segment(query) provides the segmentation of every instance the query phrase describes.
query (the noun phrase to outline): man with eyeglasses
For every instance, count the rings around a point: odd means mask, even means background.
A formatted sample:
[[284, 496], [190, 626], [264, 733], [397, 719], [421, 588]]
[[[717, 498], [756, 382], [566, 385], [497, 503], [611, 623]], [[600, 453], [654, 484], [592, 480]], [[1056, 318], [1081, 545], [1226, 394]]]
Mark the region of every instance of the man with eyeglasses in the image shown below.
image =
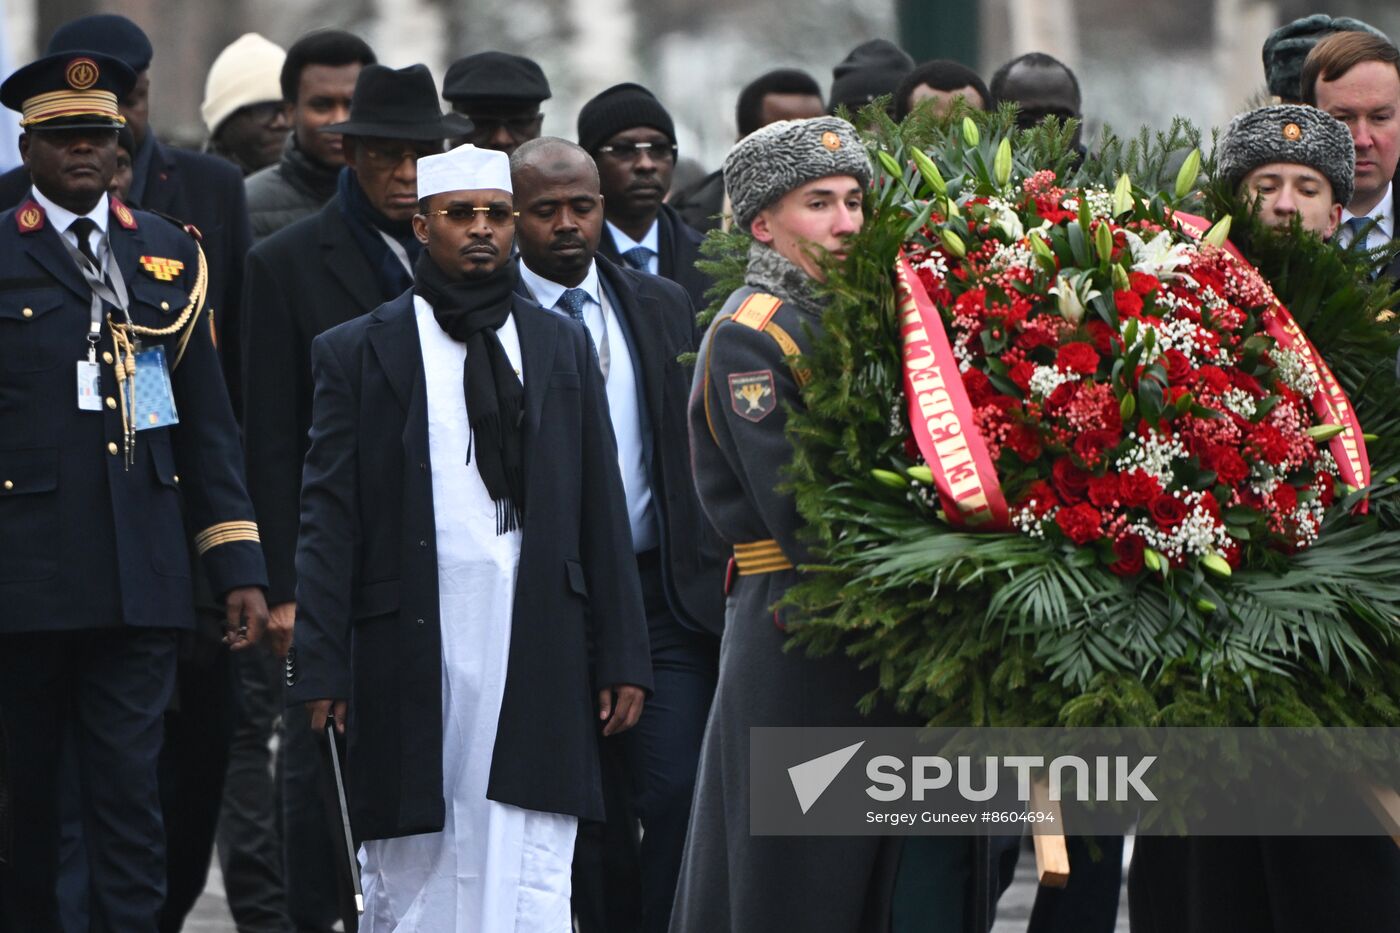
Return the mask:
[[[296, 573], [294, 568], [302, 463], [307, 449], [312, 407], [311, 342], [318, 334], [405, 292], [412, 283], [412, 264], [422, 250], [410, 223], [417, 209], [417, 159], [442, 151], [444, 139], [470, 130], [466, 118], [441, 114], [436, 87], [425, 65], [396, 70], [372, 63], [359, 70], [347, 121], [325, 125], [321, 132], [341, 135], [347, 167], [340, 174], [337, 192], [322, 210], [269, 236], [249, 252], [246, 267], [244, 390], [248, 394], [243, 443], [250, 462], [249, 489], [258, 515], [266, 524], [264, 536], [270, 581], [269, 604], [279, 632], [290, 632], [296, 609]], [[321, 823], [321, 767], [317, 745], [302, 716], [287, 716], [285, 727], [284, 790], [285, 834], [292, 852], [312, 838], [329, 839]], [[334, 920], [333, 907], [321, 905], [318, 925], [328, 930]], [[295, 910], [300, 896], [289, 882], [289, 898]]]
[[204, 150], [236, 164], [245, 176], [278, 161], [290, 127], [287, 109], [282, 101], [279, 78], [286, 54], [281, 47], [255, 33], [245, 33], [223, 50], [213, 62], [206, 80], [201, 115], [210, 134]]
[[673, 280], [685, 288], [697, 310], [706, 306], [704, 294], [711, 284], [709, 277], [694, 268], [702, 235], [684, 223], [677, 211], [666, 203], [677, 156], [676, 134], [671, 116], [650, 90], [631, 82], [610, 87], [587, 102], [578, 115], [578, 142], [597, 162], [605, 208], [605, 225], [598, 253], [616, 264]]
[[453, 140], [453, 144], [470, 143], [480, 148], [496, 150], [511, 156], [521, 143], [540, 137], [543, 120], [539, 104], [551, 97], [551, 89], [541, 67], [530, 58], [499, 51], [485, 51], [461, 58], [450, 65], [444, 80], [443, 96], [455, 110], [473, 121], [474, 129], [470, 134]]
[[360, 931], [466, 930], [556, 933], [570, 929], [569, 874], [578, 819], [602, 817], [597, 740], [633, 727], [652, 684], [647, 632], [602, 373], [586, 328], [517, 294], [518, 270], [509, 250], [516, 226], [509, 161], [503, 153], [467, 145], [421, 161], [415, 235], [425, 248], [415, 262], [413, 290], [317, 338], [312, 348], [315, 402], [302, 491], [301, 529], [296, 558], [298, 617], [288, 699], [308, 706], [317, 730], [334, 714], [335, 729], [348, 735], [346, 778], [351, 822], [361, 846], [365, 908]]

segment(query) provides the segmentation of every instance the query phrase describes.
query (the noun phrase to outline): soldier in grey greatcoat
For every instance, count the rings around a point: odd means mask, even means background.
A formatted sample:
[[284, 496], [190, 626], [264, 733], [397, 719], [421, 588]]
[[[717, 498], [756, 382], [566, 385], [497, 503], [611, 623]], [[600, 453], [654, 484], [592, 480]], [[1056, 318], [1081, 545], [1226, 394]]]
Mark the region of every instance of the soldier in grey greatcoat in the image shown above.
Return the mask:
[[672, 933], [793, 930], [852, 931], [885, 928], [894, 840], [877, 837], [762, 837], [749, 834], [749, 728], [755, 726], [838, 726], [894, 724], [887, 716], [861, 717], [856, 701], [875, 685], [874, 673], [839, 655], [812, 659], [800, 651], [784, 651], [784, 620], [773, 606], [800, 577], [796, 568], [810, 558], [797, 533], [802, 523], [792, 496], [779, 488], [792, 451], [784, 432], [787, 408], [802, 409], [801, 385], [809, 378], [800, 358], [819, 332], [824, 300], [816, 291], [826, 256], [843, 257], [847, 240], [863, 225], [862, 201], [872, 173], [869, 158], [852, 125], [834, 117], [774, 123], [739, 141], [725, 161], [724, 174], [738, 226], [754, 234], [745, 285], [731, 295], [702, 342], [688, 406], [692, 461], [700, 502], [719, 535], [735, 550], [718, 683], [704, 742], [695, 799], [671, 928]]

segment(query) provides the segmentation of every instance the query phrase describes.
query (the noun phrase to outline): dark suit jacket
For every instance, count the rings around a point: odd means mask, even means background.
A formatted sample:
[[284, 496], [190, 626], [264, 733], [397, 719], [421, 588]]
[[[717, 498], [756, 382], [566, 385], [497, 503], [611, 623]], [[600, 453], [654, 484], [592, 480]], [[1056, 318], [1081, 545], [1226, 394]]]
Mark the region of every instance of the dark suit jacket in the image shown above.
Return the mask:
[[[330, 330], [312, 344], [316, 407], [302, 493], [301, 532], [297, 549], [298, 610], [288, 703], [348, 697], [348, 794], [354, 830], [362, 840], [437, 831], [443, 826], [440, 614], [425, 379], [412, 298], [409, 292], [366, 315]], [[596, 688], [625, 682], [651, 689], [649, 643], [606, 398], [593, 348], [582, 327], [517, 295], [513, 311], [521, 345], [525, 394], [525, 511], [505, 690], [487, 792], [493, 800], [531, 809], [601, 820], [603, 809], [597, 750]]]
[[[704, 236], [687, 225], [670, 205], [662, 204], [658, 216], [659, 229], [658, 242], [658, 274], [682, 286], [690, 297], [693, 306], [699, 310], [708, 306], [704, 294], [712, 284], [711, 279], [696, 268], [695, 263], [700, 257], [699, 248]], [[610, 230], [605, 225], [597, 252], [616, 265], [626, 265], [618, 252]]]
[[320, 211], [273, 234], [250, 251], [246, 264], [243, 318], [243, 392], [245, 400], [244, 437], [249, 489], [260, 524], [268, 566], [270, 606], [295, 599], [295, 561], [302, 466], [308, 446], [312, 414], [311, 344], [318, 335], [397, 296], [381, 294], [379, 281], [346, 226], [336, 197]]
[[643, 428], [650, 484], [659, 524], [668, 605], [676, 618], [689, 628], [719, 634], [723, 627], [724, 603], [723, 578], [728, 554], [701, 510], [691, 475], [686, 409], [692, 370], [677, 358], [695, 352], [697, 345], [693, 308], [685, 291], [672, 281], [615, 265], [599, 255], [596, 261], [602, 283], [623, 326], [631, 358], [639, 380], [646, 423]]
[[[1382, 275], [1392, 280], [1396, 285], [1400, 285], [1400, 254], [1397, 254], [1381, 271]], [[1392, 205], [1390, 215], [1393, 227], [1396, 231], [1396, 236], [1392, 239], [1400, 239], [1400, 227], [1396, 227], [1397, 209], [1400, 209], [1400, 183], [1392, 186]]]
[[[244, 485], [237, 432], [208, 328], [202, 318], [164, 338], [144, 337], [145, 347], [164, 346], [179, 424], [136, 432], [134, 463], [126, 468], [110, 327], [104, 326], [97, 354], [104, 405], [96, 412], [76, 408], [75, 364], [85, 355], [81, 337], [90, 316], [90, 289], [56, 231], [33, 200], [0, 216], [0, 517], [0, 633], [81, 629], [113, 625], [190, 627], [194, 620], [187, 516], [214, 593], [265, 582], [262, 558]], [[113, 207], [108, 233], [112, 254], [127, 285], [132, 322], [150, 328], [168, 328], [186, 306], [196, 273], [195, 241], [177, 227], [155, 215]], [[182, 262], [184, 268], [170, 281], [161, 281], [139, 261], [145, 255]], [[192, 335], [177, 367], [178, 343], [187, 330]]]
[[[220, 158], [167, 146], [154, 138], [150, 167], [139, 208], [168, 215], [198, 228], [209, 267], [209, 287], [206, 312], [212, 314], [219, 342], [219, 355], [235, 415], [241, 414], [239, 346], [238, 332], [243, 260], [252, 242], [241, 170]], [[21, 167], [0, 175], [0, 210], [12, 207], [26, 197], [31, 184], [27, 170]]]

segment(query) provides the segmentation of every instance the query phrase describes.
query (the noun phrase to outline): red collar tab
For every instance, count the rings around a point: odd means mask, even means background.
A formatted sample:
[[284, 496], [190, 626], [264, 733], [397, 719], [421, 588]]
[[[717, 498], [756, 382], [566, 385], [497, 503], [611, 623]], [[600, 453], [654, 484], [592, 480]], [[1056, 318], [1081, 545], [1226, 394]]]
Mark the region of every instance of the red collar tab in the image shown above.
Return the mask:
[[115, 197], [109, 196], [109, 200], [112, 214], [123, 228], [129, 230], [137, 230], [137, 224], [133, 214], [128, 207]]
[[23, 203], [16, 209], [15, 218], [18, 230], [22, 234], [33, 233], [43, 229], [45, 222], [45, 212], [38, 202], [31, 198]]

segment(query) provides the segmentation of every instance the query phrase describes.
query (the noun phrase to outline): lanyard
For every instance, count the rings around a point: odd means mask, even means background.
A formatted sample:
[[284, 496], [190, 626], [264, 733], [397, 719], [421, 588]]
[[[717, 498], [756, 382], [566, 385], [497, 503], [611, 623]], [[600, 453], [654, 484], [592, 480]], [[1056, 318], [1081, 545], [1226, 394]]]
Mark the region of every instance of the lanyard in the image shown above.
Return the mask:
[[61, 241], [79, 269], [91, 290], [90, 326], [87, 338], [89, 345], [89, 360], [95, 360], [96, 347], [100, 337], [102, 314], [102, 304], [105, 300], [121, 313], [126, 322], [130, 324], [128, 291], [119, 265], [111, 255], [110, 245], [107, 277], [101, 276], [79, 249], [64, 236], [60, 235]]

